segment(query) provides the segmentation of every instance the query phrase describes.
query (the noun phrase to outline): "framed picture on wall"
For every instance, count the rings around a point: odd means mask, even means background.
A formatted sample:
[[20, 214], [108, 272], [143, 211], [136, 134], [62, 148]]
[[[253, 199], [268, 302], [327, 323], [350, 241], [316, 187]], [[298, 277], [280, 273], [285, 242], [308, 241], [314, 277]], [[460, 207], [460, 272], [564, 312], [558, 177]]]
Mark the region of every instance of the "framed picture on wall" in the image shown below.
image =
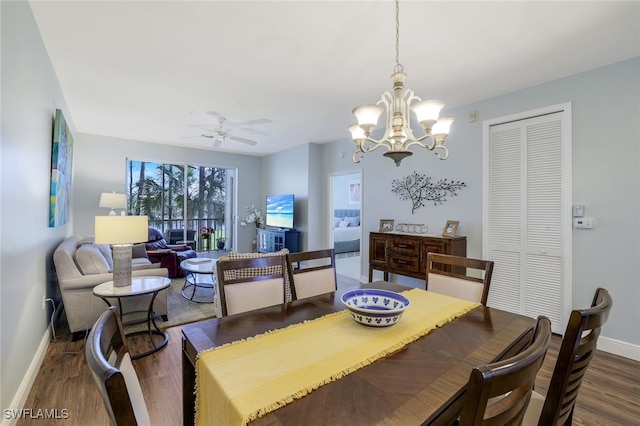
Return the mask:
[[360, 205], [361, 201], [361, 182], [358, 180], [353, 180], [348, 182], [348, 205]]
[[381, 219], [380, 221], [380, 225], [379, 232], [389, 232], [393, 231], [394, 227], [394, 220], [390, 219]]
[[459, 221], [448, 220], [446, 224], [443, 229], [442, 235], [445, 236], [453, 237], [456, 235], [459, 224]]

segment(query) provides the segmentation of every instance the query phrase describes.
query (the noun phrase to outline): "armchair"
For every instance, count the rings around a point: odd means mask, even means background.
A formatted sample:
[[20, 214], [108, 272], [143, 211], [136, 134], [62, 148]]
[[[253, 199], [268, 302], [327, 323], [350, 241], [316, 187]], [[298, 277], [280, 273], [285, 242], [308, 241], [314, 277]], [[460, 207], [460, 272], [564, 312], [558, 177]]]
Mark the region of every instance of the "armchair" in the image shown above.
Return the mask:
[[146, 246], [147, 254], [150, 260], [155, 263], [159, 262], [163, 268], [167, 268], [170, 278], [184, 277], [184, 273], [179, 265], [183, 260], [197, 257], [196, 251], [187, 245], [177, 245], [167, 244], [163, 235], [159, 230], [149, 227], [148, 239]]

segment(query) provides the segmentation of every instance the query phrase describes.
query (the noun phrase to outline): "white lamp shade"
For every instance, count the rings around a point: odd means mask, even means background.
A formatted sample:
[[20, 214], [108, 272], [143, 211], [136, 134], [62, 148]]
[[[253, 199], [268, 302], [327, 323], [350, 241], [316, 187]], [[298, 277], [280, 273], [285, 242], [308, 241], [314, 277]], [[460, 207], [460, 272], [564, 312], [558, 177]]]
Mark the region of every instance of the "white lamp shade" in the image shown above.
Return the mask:
[[365, 137], [365, 133], [363, 129], [357, 124], [353, 124], [348, 127], [348, 128], [351, 133], [353, 141], [357, 140], [366, 138]]
[[450, 117], [442, 117], [433, 125], [432, 130], [432, 135], [449, 135], [450, 128], [455, 119], [454, 117]]
[[425, 100], [411, 104], [411, 110], [416, 114], [416, 118], [419, 123], [426, 121], [436, 122], [438, 120], [439, 114], [442, 109], [445, 105], [445, 103], [439, 100]]
[[95, 216], [95, 242], [98, 244], [129, 244], [148, 241], [148, 216]]
[[115, 193], [102, 193], [100, 198], [99, 207], [103, 208], [107, 208], [116, 209], [114, 208], [125, 209], [126, 207], [127, 200], [125, 194], [120, 194], [113, 192]]
[[357, 119], [360, 126], [371, 126], [375, 127], [377, 124], [379, 116], [383, 113], [383, 109], [377, 105], [367, 104], [365, 105], [361, 105], [353, 109], [353, 113]]

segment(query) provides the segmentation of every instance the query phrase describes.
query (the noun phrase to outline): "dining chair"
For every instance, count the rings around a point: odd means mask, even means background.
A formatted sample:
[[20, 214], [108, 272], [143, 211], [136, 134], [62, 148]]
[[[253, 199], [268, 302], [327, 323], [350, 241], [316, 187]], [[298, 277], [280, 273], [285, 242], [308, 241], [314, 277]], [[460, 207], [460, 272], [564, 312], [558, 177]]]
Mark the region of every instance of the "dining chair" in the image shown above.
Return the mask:
[[337, 283], [335, 267], [335, 253], [333, 248], [302, 252], [287, 254], [287, 267], [292, 296], [294, 300], [337, 291]]
[[276, 256], [222, 260], [217, 262], [217, 279], [219, 292], [221, 316], [225, 316], [279, 304], [284, 303], [285, 299], [285, 283], [286, 265], [285, 256]]
[[585, 373], [596, 351], [596, 344], [602, 327], [607, 321], [613, 302], [607, 289], [597, 288], [590, 308], [581, 310], [572, 310], [560, 348], [546, 397], [534, 391], [522, 425], [571, 425], [574, 408], [580, 386]]
[[531, 396], [537, 373], [542, 365], [551, 340], [551, 323], [547, 317], [540, 316], [537, 320], [531, 343], [520, 352], [512, 357], [490, 364], [473, 368], [468, 381], [464, 398], [462, 411], [459, 420], [459, 426], [494, 425], [519, 425], [522, 420]]
[[[494, 263], [493, 261], [484, 260], [429, 252], [427, 255], [427, 261], [426, 290], [455, 297], [471, 301], [479, 302], [486, 306]], [[481, 277], [477, 277], [469, 274], [470, 270], [476, 270]], [[459, 272], [461, 268], [465, 268], [463, 273]]]
[[89, 367], [96, 382], [113, 425], [150, 425], [151, 423], [139, 381], [132, 364], [128, 347], [125, 338], [118, 310], [115, 306], [111, 306], [101, 314], [91, 330], [85, 348], [85, 356]]

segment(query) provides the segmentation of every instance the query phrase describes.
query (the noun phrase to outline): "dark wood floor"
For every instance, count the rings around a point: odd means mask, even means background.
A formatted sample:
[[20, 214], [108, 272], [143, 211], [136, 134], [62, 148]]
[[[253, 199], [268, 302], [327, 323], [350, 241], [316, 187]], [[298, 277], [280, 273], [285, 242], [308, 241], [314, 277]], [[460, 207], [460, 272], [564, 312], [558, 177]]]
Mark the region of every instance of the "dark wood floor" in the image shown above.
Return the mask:
[[[109, 425], [104, 406], [85, 361], [83, 341], [72, 342], [70, 334], [60, 329], [58, 339], [50, 344], [43, 364], [29, 395], [25, 408], [32, 409], [32, 416], [36, 416], [39, 410], [58, 410], [58, 414], [68, 409], [68, 419], [53, 420], [23, 419], [18, 422], [18, 426], [35, 425]], [[573, 424], [587, 426], [640, 425], [640, 362], [598, 351], [584, 379], [575, 411]], [[182, 424], [181, 387], [181, 335], [179, 326], [168, 329], [170, 343], [160, 352], [133, 362], [141, 383], [153, 425], [177, 426]], [[543, 366], [538, 376], [536, 390], [545, 394], [560, 344], [560, 336], [554, 336]]]

